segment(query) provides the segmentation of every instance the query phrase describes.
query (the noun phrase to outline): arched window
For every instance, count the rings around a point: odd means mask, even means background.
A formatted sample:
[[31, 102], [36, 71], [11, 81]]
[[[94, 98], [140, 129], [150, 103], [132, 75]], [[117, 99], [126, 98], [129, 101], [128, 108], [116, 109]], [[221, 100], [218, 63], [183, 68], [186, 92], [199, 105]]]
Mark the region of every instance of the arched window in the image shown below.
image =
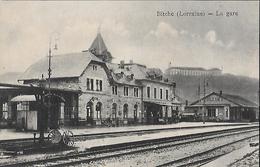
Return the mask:
[[112, 118], [116, 118], [117, 116], [117, 105], [118, 104], [114, 103], [112, 105]]
[[86, 116], [88, 122], [92, 120], [93, 118], [93, 103], [92, 102], [88, 102], [86, 108], [87, 111]]
[[128, 118], [128, 104], [124, 104], [123, 109], [123, 118]]
[[96, 117], [97, 119], [101, 119], [101, 115], [102, 103], [100, 102], [99, 101], [96, 105]]

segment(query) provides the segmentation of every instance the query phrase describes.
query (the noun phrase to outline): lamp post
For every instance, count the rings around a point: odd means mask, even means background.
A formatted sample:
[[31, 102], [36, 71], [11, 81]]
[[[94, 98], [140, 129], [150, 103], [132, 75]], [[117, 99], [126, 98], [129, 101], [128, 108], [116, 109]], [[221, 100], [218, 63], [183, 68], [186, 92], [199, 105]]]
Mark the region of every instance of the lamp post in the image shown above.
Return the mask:
[[[39, 102], [39, 118], [40, 116], [39, 123], [39, 132], [40, 134], [39, 139], [39, 143], [43, 143], [44, 141], [44, 133], [46, 120], [48, 123], [48, 117], [46, 118], [44, 103], [45, 92], [43, 88], [41, 92], [37, 97], [37, 101]], [[51, 69], [51, 60], [52, 54], [51, 43], [51, 39], [52, 35], [51, 34], [49, 44], [48, 61], [48, 94], [47, 92], [48, 98], [48, 111], [46, 112], [50, 112], [50, 92], [51, 94], [50, 87]], [[44, 76], [42, 73], [42, 77], [39, 84], [41, 88], [45, 87], [47, 87], [43, 85], [44, 80]], [[57, 46], [56, 41], [57, 43], [58, 38], [55, 38], [55, 45], [54, 49], [57, 50]], [[59, 35], [58, 32], [57, 34]]]
[[[55, 32], [53, 32], [50, 37], [49, 41], [49, 45], [48, 60], [48, 91], [47, 95], [48, 101], [48, 116], [47, 120], [50, 120], [49, 117], [50, 119], [51, 107], [51, 73], [52, 75], [51, 71], [52, 73], [51, 65], [52, 51], [52, 39], [54, 36], [55, 35], [56, 35], [54, 48], [53, 49], [56, 50], [58, 49], [57, 45], [57, 41], [58, 39], [59, 33]], [[46, 121], [48, 122], [50, 121]]]

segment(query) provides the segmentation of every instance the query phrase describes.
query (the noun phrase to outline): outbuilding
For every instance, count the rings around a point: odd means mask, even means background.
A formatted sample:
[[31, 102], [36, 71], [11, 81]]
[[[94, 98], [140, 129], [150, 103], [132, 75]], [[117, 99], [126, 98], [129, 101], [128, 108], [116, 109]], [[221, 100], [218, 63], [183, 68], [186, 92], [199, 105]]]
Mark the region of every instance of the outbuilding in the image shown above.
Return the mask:
[[34, 95], [20, 95], [11, 99], [11, 102], [16, 103], [16, 110], [17, 114], [16, 121], [16, 128], [20, 130], [20, 129], [27, 130], [37, 130], [37, 117], [38, 119], [37, 113], [38, 113], [36, 109], [36, 99]]
[[186, 108], [186, 112], [193, 113], [197, 115], [202, 118], [204, 117], [206, 121], [244, 121], [242, 122], [255, 121], [257, 118], [257, 114], [258, 116], [259, 109], [257, 104], [248, 100], [243, 97], [236, 95], [228, 94], [224, 93], [223, 94], [221, 90], [220, 93], [213, 92], [206, 96], [192, 103], [188, 106]]

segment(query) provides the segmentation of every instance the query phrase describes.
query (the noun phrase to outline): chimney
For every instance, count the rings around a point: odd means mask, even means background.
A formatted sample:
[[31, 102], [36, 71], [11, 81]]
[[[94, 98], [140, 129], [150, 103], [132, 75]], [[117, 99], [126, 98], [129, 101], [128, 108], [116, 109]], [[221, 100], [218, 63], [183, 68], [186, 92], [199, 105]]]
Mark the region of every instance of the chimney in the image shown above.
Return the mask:
[[133, 64], [133, 60], [131, 60], [130, 59], [129, 64]]
[[222, 91], [221, 89], [219, 93], [220, 95], [221, 97], [222, 95]]
[[120, 68], [124, 68], [124, 60], [121, 60], [120, 63]]

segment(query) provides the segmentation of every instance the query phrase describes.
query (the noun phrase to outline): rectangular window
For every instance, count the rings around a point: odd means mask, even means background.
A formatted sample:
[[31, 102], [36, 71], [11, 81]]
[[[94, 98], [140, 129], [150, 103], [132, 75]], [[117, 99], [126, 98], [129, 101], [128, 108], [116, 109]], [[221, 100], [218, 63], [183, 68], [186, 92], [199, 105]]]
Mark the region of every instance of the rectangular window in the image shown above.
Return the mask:
[[166, 94], [165, 97], [166, 95], [166, 100], [168, 100], [169, 99], [168, 90], [166, 90]]
[[7, 103], [3, 103], [2, 106], [2, 111], [4, 112], [8, 111], [8, 104]]
[[[2, 106], [3, 115], [2, 116], [3, 119], [7, 119], [8, 117], [8, 103], [3, 103]], [[1, 119], [1, 118], [0, 117], [0, 119]]]
[[117, 95], [117, 86], [115, 85], [116, 86], [112, 86], [112, 94]]
[[156, 99], [157, 98], [157, 94], [155, 93], [157, 93], [157, 89], [155, 87], [154, 90], [154, 98]]
[[128, 96], [128, 87], [124, 87], [124, 96]]
[[96, 91], [99, 91], [99, 80], [96, 80]]
[[164, 98], [163, 97], [163, 91], [164, 90], [160, 89], [160, 99]]
[[216, 117], [216, 109], [214, 108], [209, 108], [208, 111], [208, 117]]
[[138, 90], [139, 92], [138, 88], [134, 88], [134, 97], [138, 97], [139, 95], [138, 94]]
[[90, 90], [90, 80], [91, 79], [87, 78], [86, 87], [87, 85], [87, 90]]
[[29, 111], [29, 102], [20, 102], [22, 103], [18, 103], [17, 106], [17, 111]]
[[90, 89], [93, 90], [94, 90], [94, 80], [92, 79], [90, 79]]
[[99, 86], [99, 90], [102, 91], [102, 80], [100, 80]]
[[150, 98], [150, 87], [147, 87], [147, 98]]

